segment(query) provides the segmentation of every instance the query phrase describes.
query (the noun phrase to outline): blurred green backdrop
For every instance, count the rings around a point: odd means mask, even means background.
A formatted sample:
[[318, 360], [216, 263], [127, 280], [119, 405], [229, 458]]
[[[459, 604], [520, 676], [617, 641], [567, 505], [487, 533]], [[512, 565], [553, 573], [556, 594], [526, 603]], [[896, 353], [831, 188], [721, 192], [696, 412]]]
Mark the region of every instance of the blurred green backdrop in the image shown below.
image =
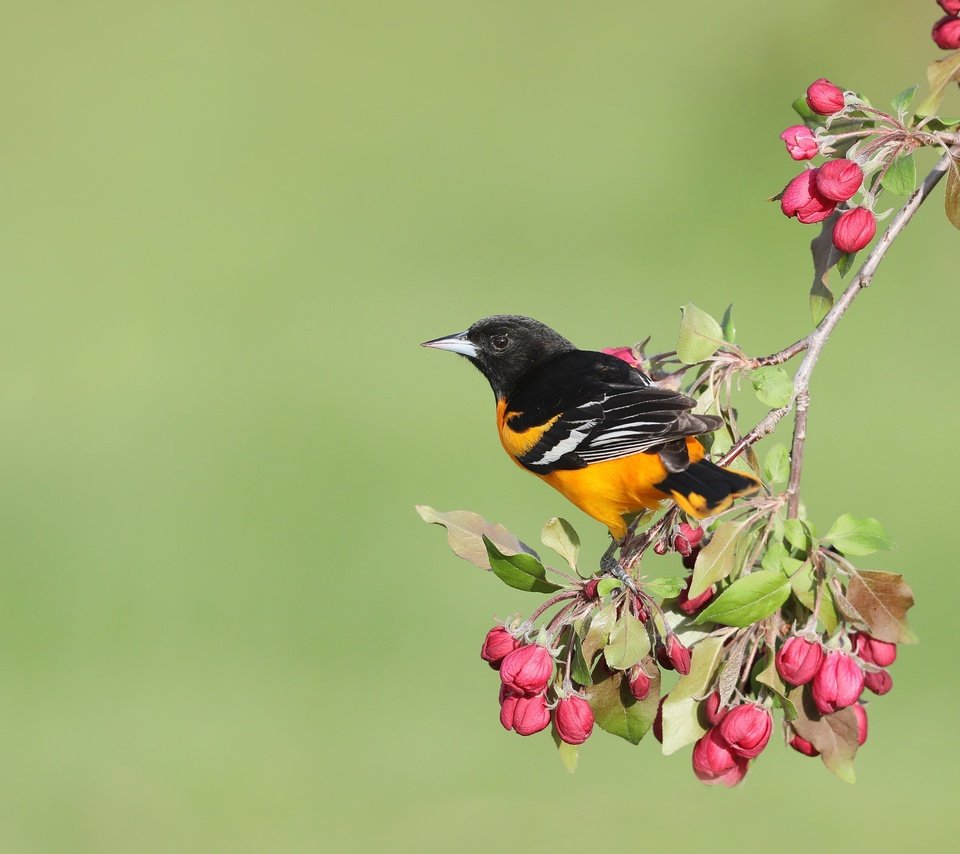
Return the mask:
[[530, 852], [630, 844], [799, 851], [830, 842], [877, 850], [938, 848], [953, 823], [957, 700], [953, 622], [959, 582], [947, 541], [956, 513], [956, 457], [928, 432], [933, 424], [952, 448], [959, 238], [940, 213], [941, 195], [920, 213], [827, 348], [814, 379], [805, 497], [820, 526], [844, 511], [883, 518], [900, 549], [866, 564], [906, 572], [920, 602], [912, 620], [924, 644], [901, 652], [894, 693], [871, 706], [871, 732], [853, 788], [779, 746], [768, 751], [736, 792], [709, 790], [694, 781], [686, 755], [664, 760], [652, 739], [635, 748], [601, 733], [588, 744], [575, 777], [564, 773], [548, 737], [520, 740], [497, 725], [496, 679], [476, 655], [491, 620], [534, 603], [450, 555], [440, 531], [419, 522], [413, 504], [478, 510], [533, 542], [548, 516], [566, 514], [598, 554], [603, 530], [508, 462], [497, 444], [489, 389], [467, 363], [416, 346], [492, 312], [533, 313], [588, 348], [629, 343], [649, 334], [668, 349], [685, 301], [718, 313], [731, 300], [747, 352], [767, 353], [807, 330], [808, 230], [764, 202], [796, 171], [776, 136], [793, 118], [788, 103], [821, 74], [863, 90], [880, 104], [924, 75], [936, 5], [895, 1], [697, 4], [500, 2], [58, 2], [3, 3], [0, 62], [5, 120], [0, 146], [0, 399], [2, 588], [0, 592], [0, 851], [156, 852], [373, 850], [480, 851], [513, 843]]

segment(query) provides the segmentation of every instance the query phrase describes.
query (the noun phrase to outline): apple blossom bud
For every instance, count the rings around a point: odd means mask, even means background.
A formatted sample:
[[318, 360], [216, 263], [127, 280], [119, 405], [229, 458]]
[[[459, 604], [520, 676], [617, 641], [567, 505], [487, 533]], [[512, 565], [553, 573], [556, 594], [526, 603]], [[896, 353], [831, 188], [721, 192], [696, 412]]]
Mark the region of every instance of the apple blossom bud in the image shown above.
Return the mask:
[[853, 638], [856, 654], [862, 659], [879, 667], [887, 667], [895, 662], [897, 655], [897, 648], [895, 644], [876, 639], [865, 633], [857, 633]]
[[835, 159], [828, 161], [819, 167], [816, 176], [816, 189], [825, 198], [840, 202], [850, 199], [861, 187], [863, 180], [863, 172], [859, 165], [848, 159]]
[[893, 686], [892, 676], [885, 670], [869, 672], [864, 673], [864, 686], [877, 695], [883, 695], [889, 692]]
[[793, 685], [803, 685], [810, 681], [819, 669], [823, 659], [823, 649], [819, 643], [810, 641], [800, 636], [790, 636], [784, 643], [778, 651], [775, 659], [777, 671], [784, 680]]
[[945, 50], [952, 50], [960, 48], [960, 18], [949, 15], [942, 18], [935, 23], [932, 32], [932, 37], [937, 46]]
[[729, 787], [737, 785], [743, 778], [747, 770], [748, 760], [734, 753], [721, 735], [718, 727], [713, 727], [696, 742], [692, 755], [693, 770], [697, 777], [703, 782], [709, 785], [719, 784]]
[[657, 712], [652, 727], [653, 733], [655, 738], [659, 743], [663, 744], [663, 707], [668, 695], [664, 694], [659, 701]]
[[877, 221], [872, 211], [862, 207], [856, 207], [841, 214], [834, 226], [832, 238], [834, 246], [842, 252], [849, 253], [858, 251], [870, 243], [876, 233]]
[[481, 658], [489, 663], [491, 668], [498, 670], [504, 657], [519, 646], [519, 642], [508, 632], [503, 627], [497, 626], [490, 630], [486, 636], [481, 651]]
[[626, 362], [634, 367], [641, 367], [641, 362], [635, 357], [633, 349], [629, 347], [613, 347], [609, 348], [604, 348], [600, 351], [605, 354], [613, 356]]
[[803, 738], [799, 735], [794, 735], [788, 744], [795, 750], [807, 756], [813, 757], [819, 755], [819, 751], [814, 747], [812, 743]]
[[868, 733], [868, 723], [867, 712], [862, 704], [858, 703], [851, 707], [857, 719], [858, 731], [858, 745], [861, 746], [866, 742]]
[[517, 698], [513, 714], [513, 731], [522, 736], [529, 736], [541, 731], [550, 724], [550, 712], [546, 704], [546, 698], [542, 693], [529, 697], [521, 697]]
[[653, 549], [654, 553], [661, 556], [666, 554], [668, 550], [667, 544], [664, 540], [660, 539], [654, 544]]
[[702, 540], [704, 535], [703, 529], [699, 527], [695, 528], [686, 523], [681, 523], [674, 539], [674, 547], [676, 551], [685, 557], [690, 555], [694, 547], [698, 546]]
[[692, 570], [695, 568], [696, 561], [701, 549], [698, 545], [691, 550], [689, 555], [681, 557], [681, 562], [685, 569]]
[[843, 91], [838, 87], [825, 78], [819, 78], [807, 88], [806, 99], [808, 105], [812, 111], [820, 115], [832, 115], [842, 110], [845, 106]]
[[856, 702], [863, 690], [864, 684], [864, 674], [853, 658], [838, 650], [832, 650], [827, 652], [819, 669], [813, 679], [812, 688], [812, 696], [817, 707], [823, 714], [828, 714], [851, 705]]
[[692, 580], [692, 575], [687, 581], [685, 586], [679, 595], [677, 602], [678, 609], [688, 615], [693, 615], [699, 612], [714, 596], [714, 586], [710, 587], [698, 596], [691, 599], [688, 596], [689, 591]]
[[937, 0], [938, 3], [947, 15], [957, 16], [960, 12], [960, 0]]
[[631, 674], [629, 685], [629, 689], [633, 697], [638, 701], [643, 701], [649, 694], [652, 683], [651, 679], [646, 673], [641, 665], [636, 665]]
[[666, 644], [666, 655], [675, 670], [682, 675], [687, 675], [690, 670], [691, 657], [689, 650], [685, 647], [676, 634], [672, 633], [667, 637]]
[[533, 695], [545, 691], [552, 675], [553, 659], [545, 648], [535, 644], [520, 647], [507, 654], [501, 662], [500, 675], [502, 683], [508, 690], [518, 694]]
[[594, 600], [598, 598], [597, 589], [599, 579], [595, 578], [591, 578], [584, 586], [582, 592], [583, 597], [587, 600]]
[[557, 733], [564, 742], [575, 745], [583, 743], [591, 734], [594, 723], [594, 715], [588, 702], [575, 694], [560, 700], [554, 712], [554, 721]]
[[760, 754], [767, 744], [772, 733], [773, 723], [772, 715], [766, 707], [753, 703], [747, 703], [731, 708], [719, 725], [720, 732], [732, 751], [747, 759], [754, 758]]
[[795, 125], [785, 129], [780, 135], [780, 139], [784, 141], [787, 151], [793, 160], [799, 161], [815, 158], [819, 151], [817, 141], [812, 131], [804, 125]]
[[702, 705], [704, 716], [709, 724], [713, 726], [720, 724], [727, 715], [730, 710], [721, 707], [721, 698], [719, 692], [713, 691], [706, 699]]
[[783, 191], [781, 199], [781, 211], [788, 217], [795, 217], [801, 222], [807, 224], [818, 222], [826, 218], [834, 211], [837, 203], [822, 196], [816, 188], [816, 181], [817, 169], [810, 169], [803, 172], [790, 181]]
[[513, 726], [513, 718], [517, 702], [519, 695], [510, 692], [501, 684], [499, 693], [500, 715], [500, 723], [508, 731], [512, 730]]
[[639, 597], [634, 597], [632, 601], [633, 612], [637, 619], [642, 623], [646, 623], [649, 619], [649, 615], [645, 607]]

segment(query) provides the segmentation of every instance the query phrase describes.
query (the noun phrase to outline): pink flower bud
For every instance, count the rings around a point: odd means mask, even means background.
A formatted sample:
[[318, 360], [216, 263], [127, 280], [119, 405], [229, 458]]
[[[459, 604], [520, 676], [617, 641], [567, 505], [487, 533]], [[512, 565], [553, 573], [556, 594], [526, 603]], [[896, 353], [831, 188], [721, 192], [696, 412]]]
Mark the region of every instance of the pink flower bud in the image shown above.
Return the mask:
[[545, 648], [535, 644], [520, 647], [507, 654], [501, 662], [500, 675], [502, 683], [508, 690], [518, 694], [535, 695], [545, 691], [549, 683], [553, 668], [553, 659]]
[[787, 682], [794, 685], [803, 685], [810, 681], [819, 669], [823, 659], [823, 649], [819, 643], [809, 641], [801, 636], [792, 636], [787, 639], [776, 654], [776, 667], [781, 677]]
[[499, 670], [502, 658], [519, 646], [519, 642], [508, 632], [502, 627], [497, 626], [490, 630], [486, 636], [481, 651], [481, 658], [489, 663], [493, 669]]
[[868, 733], [868, 723], [867, 712], [862, 704], [858, 703], [852, 706], [852, 710], [857, 719], [858, 731], [858, 745], [861, 746], [866, 742]]
[[629, 689], [633, 697], [638, 701], [643, 701], [649, 694], [652, 683], [651, 679], [646, 673], [640, 664], [634, 667], [629, 684]]
[[960, 18], [948, 15], [942, 18], [935, 23], [932, 32], [932, 37], [937, 46], [945, 50], [952, 50], [960, 48]]
[[595, 578], [591, 578], [583, 587], [583, 597], [588, 600], [593, 600], [597, 599], [597, 588], [599, 579]]
[[698, 740], [693, 750], [692, 759], [694, 773], [703, 782], [709, 785], [719, 784], [729, 787], [737, 785], [743, 778], [747, 770], [748, 760], [734, 753], [721, 735], [718, 727], [714, 727]]
[[654, 553], [661, 556], [666, 554], [668, 550], [667, 544], [664, 540], [660, 539], [654, 544], [653, 549]]
[[518, 697], [516, 703], [513, 715], [513, 731], [522, 736], [529, 736], [541, 731], [549, 725], [550, 719], [550, 712], [546, 704], [546, 698], [542, 693], [531, 697]]
[[828, 714], [851, 705], [856, 702], [863, 690], [864, 684], [864, 674], [853, 658], [838, 650], [832, 650], [827, 652], [819, 669], [813, 679], [812, 688], [812, 696], [817, 707], [823, 714]]
[[657, 712], [652, 726], [652, 730], [655, 738], [659, 743], [663, 744], [663, 707], [668, 695], [664, 694], [661, 698], [658, 704]]
[[885, 670], [869, 672], [864, 673], [864, 686], [877, 695], [883, 695], [889, 692], [893, 686], [892, 676]]
[[856, 654], [862, 659], [879, 667], [887, 667], [895, 662], [897, 655], [897, 648], [895, 644], [878, 640], [865, 633], [858, 633], [853, 637]]
[[696, 560], [701, 550], [700, 546], [695, 546], [691, 551], [689, 555], [683, 556], [681, 558], [682, 565], [688, 570], [692, 570], [695, 568]]
[[500, 723], [508, 731], [512, 730], [514, 715], [519, 695], [507, 691], [505, 687], [501, 685], [499, 694], [500, 712]]
[[870, 210], [860, 207], [856, 207], [841, 214], [834, 226], [832, 238], [835, 247], [841, 251], [847, 253], [856, 252], [868, 245], [875, 235], [877, 224], [875, 216]]
[[692, 576], [687, 580], [684, 588], [679, 595], [677, 602], [678, 609], [688, 615], [693, 615], [697, 613], [713, 598], [715, 588], [712, 586], [698, 596], [691, 599], [688, 596], [689, 591], [692, 580]]
[[622, 360], [634, 367], [641, 367], [641, 362], [635, 356], [631, 347], [612, 347], [601, 349], [602, 353], [613, 356]]
[[583, 743], [591, 734], [594, 723], [594, 717], [591, 707], [587, 701], [576, 695], [573, 695], [560, 700], [554, 712], [554, 721], [557, 733], [564, 742], [575, 745]]
[[681, 523], [678, 528], [678, 532], [674, 539], [674, 547], [676, 551], [685, 557], [690, 555], [694, 547], [698, 546], [702, 540], [704, 535], [703, 529], [699, 527], [695, 528], [686, 523]]
[[812, 111], [820, 115], [832, 115], [844, 109], [844, 96], [842, 90], [825, 78], [819, 78], [807, 88], [806, 99], [808, 105]]
[[770, 711], [759, 704], [745, 703], [731, 709], [719, 725], [720, 732], [732, 751], [747, 759], [754, 758], [760, 754], [767, 744], [772, 733], [773, 721]]
[[640, 599], [635, 597], [632, 605], [634, 614], [641, 623], [646, 623], [649, 618], [647, 611]]
[[704, 716], [709, 724], [713, 726], [720, 724], [727, 715], [729, 710], [721, 707], [720, 703], [721, 699], [719, 692], [713, 691], [706, 699], [703, 703]]
[[828, 161], [819, 167], [815, 180], [817, 191], [825, 198], [839, 202], [848, 200], [859, 190], [863, 180], [863, 172], [859, 165], [848, 159], [836, 159]]
[[792, 179], [784, 189], [781, 199], [781, 211], [788, 217], [795, 217], [801, 222], [807, 224], [819, 222], [827, 218], [833, 211], [838, 203], [822, 196], [816, 188], [816, 181], [817, 169], [809, 169]]
[[666, 643], [666, 655], [675, 670], [682, 675], [687, 675], [690, 670], [690, 666], [691, 658], [689, 650], [685, 647], [676, 634], [671, 633], [667, 638]]
[[784, 141], [787, 151], [793, 160], [799, 161], [807, 160], [815, 157], [818, 153], [818, 144], [812, 131], [804, 125], [795, 125], [785, 129], [780, 135], [780, 139]]
[[960, 14], [960, 0], [936, 0], [946, 14], [955, 16]]
[[795, 734], [788, 744], [795, 750], [807, 756], [813, 757], [819, 755], [819, 751], [814, 747], [812, 743]]

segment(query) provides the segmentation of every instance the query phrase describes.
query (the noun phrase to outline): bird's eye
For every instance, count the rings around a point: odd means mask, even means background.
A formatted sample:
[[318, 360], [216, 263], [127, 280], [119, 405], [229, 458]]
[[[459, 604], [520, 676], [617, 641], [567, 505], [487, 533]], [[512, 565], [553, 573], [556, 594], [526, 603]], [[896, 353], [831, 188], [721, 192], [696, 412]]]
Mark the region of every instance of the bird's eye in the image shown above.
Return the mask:
[[505, 350], [509, 342], [507, 335], [503, 334], [491, 337], [491, 346], [498, 351]]

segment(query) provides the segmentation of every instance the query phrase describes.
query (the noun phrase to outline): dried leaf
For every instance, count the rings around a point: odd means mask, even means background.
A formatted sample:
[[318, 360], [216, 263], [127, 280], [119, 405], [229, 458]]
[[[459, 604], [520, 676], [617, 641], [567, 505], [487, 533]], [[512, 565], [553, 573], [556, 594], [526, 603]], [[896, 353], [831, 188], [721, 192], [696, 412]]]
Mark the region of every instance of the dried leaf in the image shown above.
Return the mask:
[[952, 164], [947, 174], [945, 193], [945, 210], [947, 218], [955, 228], [960, 229], [960, 160], [955, 159]]
[[922, 116], [936, 115], [949, 84], [955, 81], [960, 82], [960, 51], [930, 64], [927, 69], [927, 75], [930, 91], [926, 98], [917, 106], [915, 111], [917, 115]]
[[914, 603], [912, 592], [900, 574], [875, 571], [857, 570], [849, 582], [846, 596], [850, 603], [862, 616], [870, 630], [870, 634], [880, 640], [892, 643], [915, 643], [917, 638], [907, 624], [906, 613]]
[[538, 559], [537, 553], [518, 539], [502, 525], [489, 522], [477, 514], [469, 511], [458, 511], [442, 512], [425, 505], [417, 505], [416, 510], [423, 520], [429, 523], [443, 525], [447, 530], [448, 544], [456, 555], [483, 569], [490, 570], [491, 566], [487, 552], [482, 539], [485, 536], [505, 554], [525, 553]]

